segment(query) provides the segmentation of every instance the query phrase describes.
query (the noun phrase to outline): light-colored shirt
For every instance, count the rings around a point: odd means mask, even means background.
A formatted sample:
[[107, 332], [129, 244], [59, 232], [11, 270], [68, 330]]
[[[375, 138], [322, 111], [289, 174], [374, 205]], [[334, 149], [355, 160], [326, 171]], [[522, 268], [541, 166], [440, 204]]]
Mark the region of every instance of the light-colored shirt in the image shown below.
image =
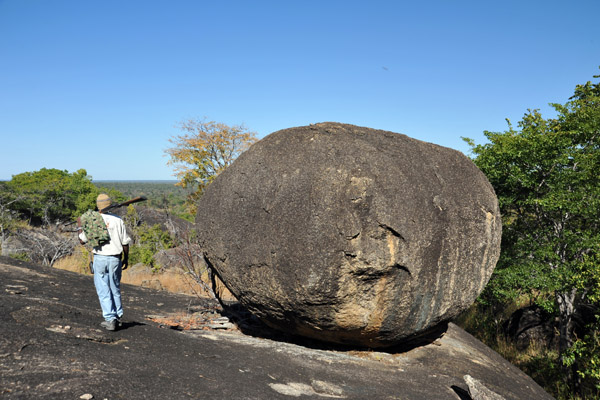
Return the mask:
[[[123, 246], [129, 244], [131, 240], [126, 231], [125, 225], [122, 219], [116, 215], [102, 213], [101, 215], [107, 227], [111, 239], [109, 242], [100, 247], [93, 248], [93, 253], [100, 255], [112, 255], [119, 256], [123, 251]], [[84, 243], [87, 242], [87, 238], [83, 230], [79, 235], [79, 237]]]

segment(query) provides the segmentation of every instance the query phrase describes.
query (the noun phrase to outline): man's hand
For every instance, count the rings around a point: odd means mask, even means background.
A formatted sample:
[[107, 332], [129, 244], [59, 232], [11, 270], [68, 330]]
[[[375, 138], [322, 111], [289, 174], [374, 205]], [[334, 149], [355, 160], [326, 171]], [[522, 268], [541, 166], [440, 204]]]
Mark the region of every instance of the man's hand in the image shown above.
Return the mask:
[[80, 234], [82, 231], [81, 221], [80, 217], [77, 217], [77, 236], [79, 241], [81, 245], [82, 245], [86, 244], [83, 242], [79, 236], [79, 232]]
[[128, 259], [126, 258], [125, 257], [122, 261], [122, 270], [126, 270], [128, 267]]

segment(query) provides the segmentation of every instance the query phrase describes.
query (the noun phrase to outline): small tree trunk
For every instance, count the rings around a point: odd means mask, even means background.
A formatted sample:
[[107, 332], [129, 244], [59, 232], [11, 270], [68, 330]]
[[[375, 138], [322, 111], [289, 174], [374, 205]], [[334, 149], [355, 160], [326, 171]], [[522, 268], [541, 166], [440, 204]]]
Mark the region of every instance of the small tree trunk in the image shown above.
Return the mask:
[[562, 373], [566, 384], [570, 387], [578, 394], [580, 388], [579, 388], [577, 376], [575, 372], [577, 369], [577, 360], [570, 366], [566, 366], [563, 362], [565, 353], [573, 345], [573, 337], [574, 325], [573, 316], [575, 308], [574, 302], [577, 290], [574, 288], [567, 292], [556, 292], [556, 299], [559, 310], [559, 350]]
[[220, 280], [220, 278], [210, 263], [205, 256], [205, 261], [208, 267], [207, 269], [210, 279], [212, 292], [213, 292], [215, 297], [223, 309], [226, 309], [226, 305], [223, 301], [221, 295], [217, 282], [217, 276]]

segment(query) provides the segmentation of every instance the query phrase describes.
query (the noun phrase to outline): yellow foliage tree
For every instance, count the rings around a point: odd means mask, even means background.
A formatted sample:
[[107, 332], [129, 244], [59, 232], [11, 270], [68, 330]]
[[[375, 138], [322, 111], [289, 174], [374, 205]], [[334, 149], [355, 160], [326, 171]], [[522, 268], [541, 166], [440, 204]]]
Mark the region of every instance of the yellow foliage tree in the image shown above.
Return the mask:
[[220, 172], [233, 162], [241, 153], [249, 148], [252, 143], [257, 142], [256, 133], [247, 129], [244, 125], [237, 125], [231, 126], [218, 122], [195, 119], [189, 119], [179, 123], [178, 127], [186, 133], [168, 139], [174, 146], [164, 151], [171, 157], [167, 164], [175, 166], [175, 175], [179, 181], [176, 185], [186, 188], [191, 188], [188, 200], [191, 212], [195, 214], [195, 202], [201, 195], [206, 186], [212, 182]]

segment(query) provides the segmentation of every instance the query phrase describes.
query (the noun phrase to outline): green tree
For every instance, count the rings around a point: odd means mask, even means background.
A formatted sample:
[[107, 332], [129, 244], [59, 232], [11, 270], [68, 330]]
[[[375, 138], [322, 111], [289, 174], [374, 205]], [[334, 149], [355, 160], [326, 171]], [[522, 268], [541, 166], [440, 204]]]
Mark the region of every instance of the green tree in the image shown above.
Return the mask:
[[[95, 207], [95, 200], [101, 189], [92, 184], [92, 177], [88, 175], [85, 169], [81, 169], [73, 173], [63, 170], [42, 168], [41, 170], [33, 172], [26, 172], [13, 176], [11, 180], [6, 183], [7, 189], [11, 191], [16, 200], [11, 205], [11, 209], [33, 222], [47, 224], [72, 219], [89, 209]], [[106, 190], [116, 200], [122, 199], [122, 195], [113, 190]]]
[[[577, 361], [571, 356], [575, 339], [575, 317], [583, 314], [584, 309], [598, 315], [598, 298], [591, 297], [590, 293], [597, 291], [600, 230], [600, 87], [598, 83], [587, 82], [576, 87], [574, 95], [564, 105], [552, 104], [558, 114], [556, 118], [544, 119], [537, 110], [528, 110], [516, 129], [510, 124], [506, 132], [484, 132], [490, 143], [478, 145], [469, 140], [476, 164], [486, 175], [496, 190], [503, 218], [502, 253], [495, 272], [483, 296], [496, 302], [525, 295], [558, 316], [559, 346], [565, 379], [573, 389], [579, 390], [578, 378], [582, 376], [592, 379], [591, 386], [597, 386], [600, 367], [590, 359]], [[586, 345], [592, 345], [593, 338], [588, 335], [588, 342], [582, 337], [577, 340], [578, 355], [586, 355]]]
[[19, 200], [5, 182], [0, 182], [0, 254], [2, 254], [2, 249], [5, 241], [10, 233], [16, 228], [17, 224], [16, 212], [12, 209], [12, 205]]
[[189, 204], [194, 212], [195, 202], [202, 193], [205, 187], [212, 182], [221, 171], [229, 165], [244, 151], [257, 140], [255, 132], [250, 131], [242, 125], [229, 126], [223, 123], [194, 119], [180, 122], [179, 127], [186, 134], [174, 136], [169, 141], [175, 146], [164, 151], [171, 157], [167, 164], [175, 166], [176, 176], [179, 181], [178, 185], [184, 188], [193, 188], [188, 197]]

